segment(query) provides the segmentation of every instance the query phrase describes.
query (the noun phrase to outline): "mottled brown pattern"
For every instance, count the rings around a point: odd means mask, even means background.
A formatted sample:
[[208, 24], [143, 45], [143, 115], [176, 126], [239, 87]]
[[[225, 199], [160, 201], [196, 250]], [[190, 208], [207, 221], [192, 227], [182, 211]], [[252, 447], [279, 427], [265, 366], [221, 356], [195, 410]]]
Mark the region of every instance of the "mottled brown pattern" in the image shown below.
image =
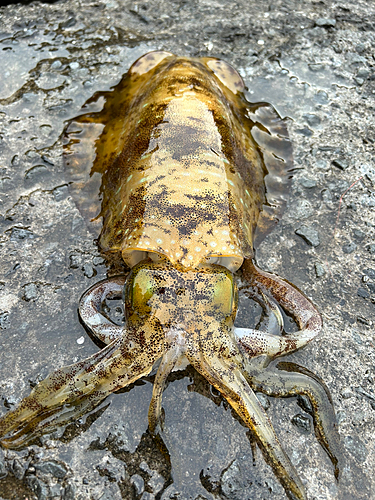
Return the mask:
[[[307, 370], [290, 363], [273, 363], [274, 358], [302, 348], [319, 334], [322, 324], [318, 311], [298, 289], [280, 278], [260, 270], [253, 264], [253, 244], [264, 236], [282, 211], [292, 158], [285, 124], [269, 104], [249, 104], [243, 94], [245, 87], [239, 74], [228, 63], [212, 58], [193, 59], [175, 56], [166, 52], [152, 52], [137, 60], [113, 92], [99, 93], [90, 100], [83, 114], [69, 125], [66, 166], [80, 188], [73, 187], [72, 193], [84, 215], [92, 217], [94, 210], [80, 194], [93, 196], [96, 176], [101, 175], [101, 216], [104, 222], [98, 242], [103, 252], [121, 257], [131, 269], [128, 276], [113, 277], [91, 287], [81, 298], [80, 313], [83, 322], [106, 347], [86, 360], [58, 370], [37, 385], [19, 405], [0, 419], [0, 436], [3, 447], [20, 448], [42, 434], [81, 416], [91, 410], [109, 394], [147, 375], [158, 362], [149, 412], [150, 433], [163, 435], [161, 399], [166, 380], [172, 370], [181, 369], [189, 363], [219, 390], [251, 431], [290, 499], [306, 500], [302, 482], [280, 443], [269, 419], [254, 390], [282, 398], [305, 394], [312, 403], [316, 436], [334, 464], [336, 478], [341, 468], [339, 442], [333, 406], [324, 384]], [[263, 330], [233, 327], [239, 303], [235, 273], [241, 266], [245, 291], [262, 305], [267, 321]], [[103, 311], [103, 299], [123, 293], [126, 323], [124, 327], [113, 324]], [[295, 319], [299, 332], [285, 334], [280, 307]], [[88, 171], [85, 159], [90, 159], [92, 179], [87, 182], [78, 170]], [[96, 132], [95, 154], [87, 150]], [[97, 110], [102, 100], [103, 110]]]
[[[228, 63], [212, 58], [191, 59], [160, 52], [145, 56], [136, 62], [113, 92], [99, 93], [87, 104], [86, 109], [104, 99], [102, 111], [84, 114], [73, 122], [69, 130], [95, 123], [102, 123], [104, 127], [96, 144], [96, 157], [90, 173], [98, 172], [103, 175], [101, 190], [103, 198], [100, 214], [104, 220], [99, 242], [103, 252], [121, 253], [125, 262], [131, 267], [137, 262], [134, 252], [154, 252], [188, 268], [194, 268], [217, 257], [226, 257], [232, 270], [238, 269], [244, 258], [252, 258], [255, 229], [258, 242], [281, 213], [291, 165], [291, 148], [284, 124], [270, 105], [248, 103], [243, 96], [244, 84], [238, 73]], [[67, 161], [69, 169], [76, 173], [84, 162], [85, 138], [70, 131], [70, 147], [75, 156]]]

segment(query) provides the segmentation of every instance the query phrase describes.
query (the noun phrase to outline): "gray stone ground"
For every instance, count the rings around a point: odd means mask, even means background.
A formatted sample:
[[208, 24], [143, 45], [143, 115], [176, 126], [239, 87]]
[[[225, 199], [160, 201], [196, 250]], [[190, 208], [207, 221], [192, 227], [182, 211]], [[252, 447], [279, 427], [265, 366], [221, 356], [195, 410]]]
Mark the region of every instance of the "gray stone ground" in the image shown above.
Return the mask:
[[[299, 286], [319, 307], [325, 322], [323, 335], [309, 347], [290, 358], [320, 375], [329, 387], [338, 416], [346, 463], [340, 484], [336, 485], [330, 462], [316, 440], [307, 414], [292, 400], [263, 400], [281, 441], [305, 483], [309, 500], [375, 499], [374, 464], [375, 460], [374, 323], [375, 282], [374, 191], [375, 4], [367, 1], [269, 0], [227, 2], [223, 0], [141, 2], [65, 0], [52, 5], [37, 3], [1, 8], [0, 155], [0, 327], [1, 331], [0, 388], [3, 413], [30, 392], [30, 383], [45, 377], [54, 368], [82, 359], [97, 350], [79, 323], [76, 310], [79, 297], [87, 287], [105, 276], [106, 272], [92, 238], [70, 195], [63, 167], [61, 141], [64, 124], [96, 90], [105, 90], [117, 83], [132, 61], [149, 50], [161, 49], [184, 55], [219, 56], [238, 68], [247, 83], [249, 101], [271, 101], [288, 122], [295, 153], [295, 174], [288, 207], [280, 224], [256, 252], [260, 267], [273, 271]], [[175, 377], [165, 392], [166, 436], [172, 467], [146, 432], [148, 403], [153, 388], [149, 380], [108, 399], [95, 414], [71, 426], [58, 441], [45, 438], [43, 447], [34, 446], [20, 452], [0, 452], [0, 496], [5, 499], [168, 499], [285, 499], [285, 493], [258, 451], [254, 465], [247, 433], [219, 396], [192, 371], [183, 378]]]

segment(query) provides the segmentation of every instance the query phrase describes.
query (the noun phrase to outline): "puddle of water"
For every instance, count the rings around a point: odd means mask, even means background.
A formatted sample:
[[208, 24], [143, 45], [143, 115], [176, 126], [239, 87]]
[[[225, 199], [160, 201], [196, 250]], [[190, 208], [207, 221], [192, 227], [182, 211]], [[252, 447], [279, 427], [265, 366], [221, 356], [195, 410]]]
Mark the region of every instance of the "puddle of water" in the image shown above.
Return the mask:
[[51, 60], [51, 63], [58, 58], [69, 58], [69, 54], [68, 50], [59, 44], [54, 44], [55, 34], [51, 33], [42, 37], [39, 30], [31, 30], [24, 28], [16, 34], [1, 40], [0, 45], [2, 64], [6, 70], [2, 72], [2, 79], [0, 89], [0, 99], [7, 99], [17, 92], [24, 84], [30, 80], [30, 72], [37, 69], [38, 64], [43, 60]]
[[325, 106], [329, 105], [336, 92], [337, 87], [354, 88], [353, 84], [345, 75], [337, 72], [330, 62], [308, 63], [298, 60], [284, 59], [278, 62], [279, 70], [274, 70], [266, 77], [260, 77], [253, 76], [253, 68], [245, 69], [241, 71], [248, 86], [247, 99], [252, 102], [259, 102], [263, 101], [272, 102], [281, 116], [298, 120], [303, 114], [315, 112]]
[[296, 121], [303, 113], [314, 112], [316, 105], [321, 104], [325, 105], [329, 103], [329, 94], [318, 87], [313, 86], [308, 83], [302, 83], [296, 78], [290, 77], [289, 73], [283, 73], [281, 70], [280, 73], [269, 78], [250, 78], [248, 82], [248, 91], [246, 94], [249, 101], [255, 102], [267, 100], [275, 103], [275, 107], [281, 116], [291, 118]]
[[334, 67], [334, 63], [330, 61], [305, 62], [301, 60], [294, 60], [285, 58], [280, 60], [280, 65], [283, 71], [288, 71], [289, 77], [292, 78], [297, 78], [299, 82], [323, 89], [330, 89], [334, 86], [344, 86], [349, 88], [355, 86], [344, 75], [339, 72], [339, 69]]

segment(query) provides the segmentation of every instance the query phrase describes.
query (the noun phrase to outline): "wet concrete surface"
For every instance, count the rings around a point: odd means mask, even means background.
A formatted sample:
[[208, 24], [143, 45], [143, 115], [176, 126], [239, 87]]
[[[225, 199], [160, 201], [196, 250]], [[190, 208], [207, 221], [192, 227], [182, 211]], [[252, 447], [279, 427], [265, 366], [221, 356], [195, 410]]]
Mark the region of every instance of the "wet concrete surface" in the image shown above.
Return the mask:
[[[294, 400], [263, 399], [281, 442], [301, 476], [309, 499], [374, 499], [375, 425], [374, 359], [375, 284], [374, 189], [375, 6], [364, 0], [339, 2], [323, 1], [229, 2], [217, 0], [169, 2], [87, 1], [68, 0], [52, 4], [32, 3], [1, 8], [0, 50], [3, 71], [0, 86], [0, 318], [1, 340], [0, 363], [0, 391], [3, 414], [30, 392], [30, 387], [56, 367], [78, 361], [97, 351], [77, 319], [78, 298], [89, 286], [107, 274], [92, 237], [70, 195], [63, 166], [61, 140], [64, 126], [96, 90], [106, 90], [115, 85], [137, 57], [150, 50], [161, 49], [188, 56], [217, 56], [230, 62], [246, 80], [249, 101], [270, 101], [287, 120], [295, 154], [295, 173], [287, 210], [281, 222], [256, 251], [259, 267], [272, 271], [296, 284], [318, 307], [325, 321], [322, 337], [289, 359], [320, 375], [330, 389], [338, 417], [346, 463], [339, 484], [335, 482], [331, 463], [317, 442], [307, 415]], [[164, 395], [166, 453], [147, 433], [147, 411], [153, 385], [147, 379], [129, 390], [109, 397], [92, 415], [43, 440], [43, 446], [32, 446], [20, 452], [0, 451], [0, 497], [7, 499], [143, 499], [286, 499], [285, 492], [257, 449], [254, 464], [248, 433], [224, 401], [200, 376], [189, 370], [172, 377]]]

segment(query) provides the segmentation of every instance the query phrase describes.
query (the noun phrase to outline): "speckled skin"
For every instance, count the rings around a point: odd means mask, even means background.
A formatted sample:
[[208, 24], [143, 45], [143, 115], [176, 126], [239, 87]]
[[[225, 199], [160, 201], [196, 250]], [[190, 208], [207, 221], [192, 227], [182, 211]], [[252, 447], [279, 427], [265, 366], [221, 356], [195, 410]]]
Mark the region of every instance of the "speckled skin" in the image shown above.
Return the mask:
[[[124, 261], [131, 267], [135, 264], [134, 250], [152, 252], [167, 257], [170, 263], [193, 269], [215, 257], [229, 257], [233, 271], [240, 267], [244, 257], [252, 257], [253, 234], [265, 196], [263, 180], [264, 175], [260, 155], [251, 136], [242, 133], [244, 117], [231, 114], [231, 103], [224, 98], [215, 76], [202, 61], [172, 57], [165, 52], [165, 57], [157, 66], [147, 70], [145, 80], [143, 62], [133, 65], [129, 73], [133, 86], [137, 88], [136, 106], [129, 105], [124, 136], [125, 146], [111, 168], [104, 173], [103, 182], [106, 186], [117, 186], [116, 190], [104, 188], [102, 209], [103, 229], [100, 238], [100, 246], [104, 251], [121, 252]], [[243, 91], [242, 80], [238, 77], [237, 87]], [[155, 55], [151, 53], [147, 58], [154, 62]]]
[[251, 257], [253, 234], [261, 207], [265, 200], [261, 160], [251, 136], [240, 134], [241, 123], [231, 115], [227, 100], [223, 102], [213, 76], [201, 62], [167, 57], [143, 90], [140, 82], [140, 98], [137, 107], [132, 107], [128, 116], [129, 123], [136, 124], [132, 132], [133, 139], [115, 161], [115, 167], [106, 172], [104, 182], [110, 185], [117, 183], [118, 191], [105, 190], [102, 215], [104, 220], [100, 243], [104, 250], [121, 251], [124, 261], [132, 267], [132, 255], [134, 250], [153, 252], [167, 257], [171, 263], [194, 269], [212, 257], [229, 257], [233, 262], [233, 270], [240, 267], [244, 257]]
[[[338, 478], [340, 451], [333, 407], [327, 388], [314, 374], [292, 363], [273, 363], [274, 358], [302, 348], [321, 331], [321, 317], [312, 304], [296, 288], [277, 277], [257, 269], [253, 262], [253, 243], [261, 239], [281, 212], [291, 164], [291, 149], [284, 123], [270, 105], [248, 103], [243, 96], [244, 85], [238, 73], [226, 63], [212, 58], [188, 59], [165, 52], [153, 52], [135, 62], [113, 93], [98, 94], [92, 100], [95, 104], [104, 96], [105, 104], [102, 110], [87, 112], [74, 121], [84, 129], [71, 135], [75, 144], [93, 141], [85, 127], [101, 124], [91, 174], [100, 173], [102, 200], [100, 215], [104, 221], [98, 244], [106, 255], [120, 255], [131, 270], [128, 276], [110, 278], [95, 285], [83, 295], [80, 305], [80, 317], [93, 334], [108, 347], [83, 361], [56, 371], [35, 387], [19, 406], [0, 419], [1, 444], [6, 447], [20, 448], [40, 435], [91, 410], [109, 394], [135, 381], [157, 367], [149, 413], [150, 432], [163, 434], [161, 418], [161, 397], [168, 373], [189, 363], [220, 391], [252, 432], [290, 499], [306, 499], [303, 484], [280, 444], [269, 419], [254, 391], [280, 397], [303, 395], [309, 397], [313, 410], [316, 436], [331, 459]], [[265, 331], [233, 327], [238, 305], [235, 272], [240, 266], [247, 293], [262, 305], [268, 318]], [[123, 292], [126, 323], [124, 327], [113, 324], [102, 311], [103, 299]], [[294, 334], [285, 334], [280, 306], [294, 318], [300, 330]], [[73, 169], [82, 161], [84, 146], [67, 162]], [[83, 203], [81, 209], [92, 214], [92, 209]]]

